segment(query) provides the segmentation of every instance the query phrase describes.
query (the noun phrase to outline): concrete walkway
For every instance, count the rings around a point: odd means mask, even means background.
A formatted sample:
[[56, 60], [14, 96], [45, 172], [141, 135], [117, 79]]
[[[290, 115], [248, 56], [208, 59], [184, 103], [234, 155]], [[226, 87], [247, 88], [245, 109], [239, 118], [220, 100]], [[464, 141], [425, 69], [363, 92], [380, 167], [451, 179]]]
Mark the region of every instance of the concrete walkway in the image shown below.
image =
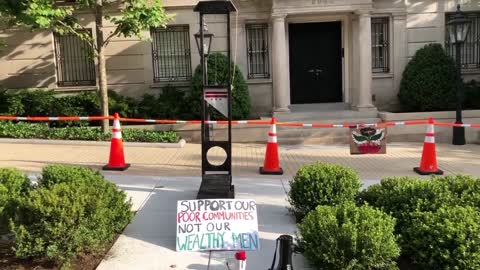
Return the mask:
[[[280, 161], [285, 173], [284, 178], [289, 179], [304, 164], [320, 161], [342, 164], [353, 168], [358, 171], [362, 179], [380, 179], [387, 176], [398, 176], [415, 175], [411, 168], [419, 165], [422, 149], [422, 144], [405, 143], [388, 145], [388, 155], [366, 155], [351, 156], [347, 145], [295, 145], [280, 147]], [[35, 144], [5, 144], [0, 141], [0, 167], [13, 166], [26, 171], [39, 171], [44, 166], [51, 163], [84, 165], [99, 169], [108, 162], [109, 147], [96, 145], [57, 145]], [[183, 148], [155, 148], [147, 145], [144, 147], [125, 147], [126, 160], [133, 165], [128, 171], [117, 174], [126, 175], [188, 176], [200, 176], [201, 157], [200, 144], [188, 144]], [[455, 146], [443, 144], [437, 144], [437, 152], [439, 167], [449, 174], [465, 174], [480, 175], [480, 145]], [[233, 160], [234, 176], [245, 177], [258, 176], [258, 167], [263, 165], [265, 146], [254, 144], [234, 144], [233, 149]], [[212, 151], [212, 160], [221, 160], [221, 151]]]
[[[207, 270], [209, 252], [175, 252], [176, 214], [176, 204], [177, 200], [194, 199], [200, 183], [200, 177], [161, 177], [108, 175], [108, 179], [116, 183], [132, 197], [135, 211], [138, 211], [134, 219], [117, 241], [97, 269], [102, 270], [128, 270], [132, 269], [153, 270], [170, 270], [174, 269], [183, 270]], [[260, 251], [247, 252], [247, 270], [265, 270], [269, 268], [272, 261], [275, 248], [275, 240], [282, 234], [294, 235], [296, 231], [295, 221], [287, 210], [286, 192], [287, 182], [275, 180], [277, 179], [235, 178], [236, 198], [255, 199], [257, 203], [260, 238]], [[226, 258], [233, 258], [233, 252], [213, 252], [209, 270], [227, 270], [225, 264]], [[294, 255], [294, 269], [301, 270], [310, 269], [305, 259], [300, 255]]]

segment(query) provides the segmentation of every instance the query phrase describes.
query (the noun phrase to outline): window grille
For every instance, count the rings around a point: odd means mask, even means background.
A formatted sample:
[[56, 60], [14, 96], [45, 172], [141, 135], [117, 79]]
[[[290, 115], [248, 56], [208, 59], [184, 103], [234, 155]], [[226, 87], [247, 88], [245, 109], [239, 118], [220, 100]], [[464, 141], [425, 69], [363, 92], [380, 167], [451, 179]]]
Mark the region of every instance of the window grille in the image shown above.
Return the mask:
[[[465, 42], [461, 48], [461, 58], [462, 70], [471, 70], [480, 69], [480, 12], [465, 12], [465, 16], [471, 21], [470, 30], [466, 38]], [[447, 53], [455, 59], [455, 51], [455, 44], [451, 43], [448, 33], [446, 31], [446, 42], [445, 46]], [[446, 24], [453, 18], [454, 13], [447, 13], [446, 16]]]
[[390, 70], [390, 38], [389, 17], [374, 17], [371, 19], [372, 47], [372, 73], [388, 73]]
[[152, 46], [153, 68], [155, 82], [187, 81], [191, 79], [191, 57], [190, 42], [189, 27], [184, 25], [178, 25], [174, 26], [168, 26], [165, 28], [151, 28]]
[[[67, 34], [61, 35], [57, 33], [54, 33], [56, 64], [57, 84], [62, 87], [67, 86], [96, 86], [96, 78], [94, 58], [93, 48], [91, 46], [88, 42], [81, 39], [74, 34]], [[91, 30], [76, 30], [80, 32], [87, 32], [90, 37], [92, 36]]]
[[269, 52], [268, 29], [268, 24], [246, 24], [247, 46], [247, 52], [248, 74], [248, 79], [261, 78], [270, 78]]

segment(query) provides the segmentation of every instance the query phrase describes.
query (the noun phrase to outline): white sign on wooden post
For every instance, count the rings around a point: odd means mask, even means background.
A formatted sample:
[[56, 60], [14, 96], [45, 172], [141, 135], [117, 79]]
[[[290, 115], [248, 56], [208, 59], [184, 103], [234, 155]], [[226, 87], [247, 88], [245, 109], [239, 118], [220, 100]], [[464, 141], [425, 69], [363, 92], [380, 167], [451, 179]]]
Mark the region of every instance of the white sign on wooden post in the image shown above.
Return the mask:
[[220, 250], [259, 250], [260, 246], [260, 240], [258, 232], [257, 206], [255, 200], [225, 199], [207, 199], [203, 200], [183, 200], [177, 202], [177, 224], [176, 251], [197, 251]]

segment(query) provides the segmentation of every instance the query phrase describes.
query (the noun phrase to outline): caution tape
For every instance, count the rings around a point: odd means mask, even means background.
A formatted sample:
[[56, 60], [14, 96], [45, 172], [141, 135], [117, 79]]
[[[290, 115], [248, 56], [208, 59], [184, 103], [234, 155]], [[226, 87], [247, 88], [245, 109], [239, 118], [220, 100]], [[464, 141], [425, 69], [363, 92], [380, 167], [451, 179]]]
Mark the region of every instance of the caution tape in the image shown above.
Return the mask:
[[[348, 128], [371, 127], [386, 127], [410, 125], [423, 125], [428, 124], [428, 120], [412, 120], [408, 121], [395, 121], [372, 123], [343, 123], [339, 124], [327, 123], [312, 123], [290, 122], [277, 122], [276, 125], [280, 127], [291, 127], [314, 128]], [[90, 121], [113, 120], [114, 116], [76, 116], [70, 117], [66, 116], [54, 117], [34, 117], [28, 116], [24, 117], [18, 116], [0, 116], [0, 121], [35, 121], [39, 122], [54, 121]], [[202, 120], [173, 120], [130, 118], [120, 118], [120, 122], [160, 124], [201, 124]], [[271, 120], [234, 120], [230, 123], [234, 125], [269, 125]], [[452, 127], [480, 128], [480, 124], [458, 124], [446, 122], [435, 122], [435, 126]], [[206, 124], [227, 125], [229, 122], [225, 120], [209, 120], [204, 122]]]

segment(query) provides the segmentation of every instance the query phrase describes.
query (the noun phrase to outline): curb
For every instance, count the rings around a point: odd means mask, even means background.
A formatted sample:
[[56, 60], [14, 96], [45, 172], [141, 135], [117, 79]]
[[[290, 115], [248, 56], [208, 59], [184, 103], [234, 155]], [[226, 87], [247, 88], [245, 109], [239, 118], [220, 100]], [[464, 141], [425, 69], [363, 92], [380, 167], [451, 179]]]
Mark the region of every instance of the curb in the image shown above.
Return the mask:
[[[53, 140], [31, 139], [24, 139], [4, 138], [0, 138], [0, 144], [30, 144], [53, 145], [73, 145], [96, 146], [109, 146], [111, 142], [107, 141], [91, 141], [69, 140]], [[176, 143], [159, 143], [137, 142], [124, 142], [123, 144], [128, 147], [138, 147], [161, 148], [183, 148], [187, 142], [183, 139], [180, 139], [180, 141]]]

